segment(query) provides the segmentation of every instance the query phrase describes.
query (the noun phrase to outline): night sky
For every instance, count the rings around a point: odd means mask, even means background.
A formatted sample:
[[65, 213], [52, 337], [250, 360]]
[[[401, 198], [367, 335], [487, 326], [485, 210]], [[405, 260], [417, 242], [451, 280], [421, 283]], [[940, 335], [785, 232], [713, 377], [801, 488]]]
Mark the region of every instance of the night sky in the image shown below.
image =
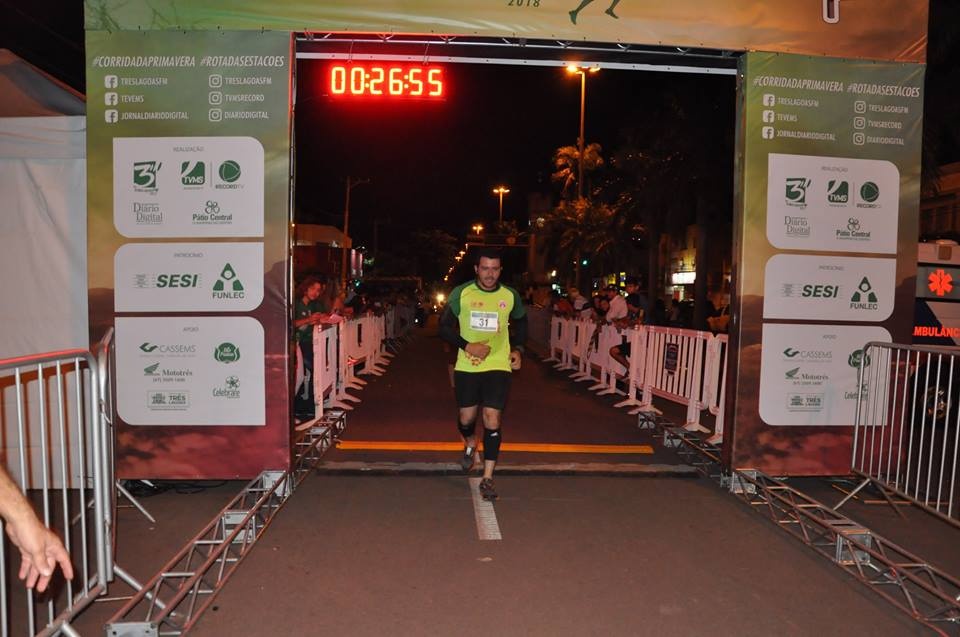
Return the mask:
[[[491, 188], [504, 183], [512, 190], [504, 198], [504, 220], [515, 220], [525, 229], [528, 193], [550, 191], [551, 155], [558, 146], [576, 144], [579, 125], [580, 80], [560, 67], [533, 67], [454, 64], [445, 66], [449, 96], [445, 101], [389, 99], [345, 99], [324, 95], [330, 61], [302, 60], [298, 68], [298, 98], [296, 118], [298, 169], [298, 219], [303, 222], [341, 224], [346, 175], [369, 178], [371, 183], [354, 188], [351, 200], [351, 227], [360, 239], [369, 241], [373, 218], [384, 219], [380, 236], [395, 236], [413, 225], [423, 228], [440, 228], [461, 237], [479, 220], [489, 229], [498, 216], [498, 201]], [[621, 129], [660, 105], [651, 95], [670, 89], [692, 100], [707, 98], [725, 104], [716, 111], [724, 114], [703, 127], [722, 132], [733, 127], [735, 77], [604, 70], [587, 78], [586, 139], [613, 151]]]

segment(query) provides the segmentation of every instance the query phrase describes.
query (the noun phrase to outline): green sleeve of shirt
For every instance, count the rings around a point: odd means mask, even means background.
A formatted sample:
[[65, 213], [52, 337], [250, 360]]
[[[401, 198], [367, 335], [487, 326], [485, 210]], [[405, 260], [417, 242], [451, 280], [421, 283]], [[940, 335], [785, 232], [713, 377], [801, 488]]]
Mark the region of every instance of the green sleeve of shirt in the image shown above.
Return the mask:
[[469, 284], [461, 284], [452, 291], [448, 300], [448, 305], [450, 309], [455, 316], [459, 317], [461, 309], [460, 305], [461, 301], [461, 296], [463, 289]]
[[515, 319], [519, 319], [526, 315], [526, 308], [520, 296], [516, 290], [512, 288], [508, 288], [513, 296], [513, 307], [510, 314], [510, 318]]

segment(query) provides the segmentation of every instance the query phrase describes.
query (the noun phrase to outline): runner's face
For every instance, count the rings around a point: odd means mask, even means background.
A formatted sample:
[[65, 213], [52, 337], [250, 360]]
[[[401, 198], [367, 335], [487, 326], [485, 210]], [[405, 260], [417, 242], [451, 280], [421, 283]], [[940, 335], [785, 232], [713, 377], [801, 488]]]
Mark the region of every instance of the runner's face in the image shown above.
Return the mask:
[[311, 285], [307, 290], [306, 294], [307, 298], [311, 301], [318, 299], [323, 289], [323, 285], [318, 282]]
[[481, 287], [488, 290], [494, 288], [497, 284], [501, 271], [501, 264], [499, 259], [493, 259], [486, 257], [481, 257], [475, 268], [476, 275]]

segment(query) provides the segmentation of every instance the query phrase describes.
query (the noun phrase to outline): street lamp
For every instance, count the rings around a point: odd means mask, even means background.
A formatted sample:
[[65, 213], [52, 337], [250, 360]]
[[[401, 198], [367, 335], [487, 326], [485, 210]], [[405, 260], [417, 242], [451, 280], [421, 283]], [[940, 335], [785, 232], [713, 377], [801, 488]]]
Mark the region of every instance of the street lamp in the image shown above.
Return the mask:
[[472, 229], [476, 234], [479, 237], [484, 228], [483, 225], [479, 224], [473, 224]]
[[499, 222], [502, 226], [503, 220], [503, 196], [511, 191], [503, 185], [493, 189], [492, 193], [499, 196]]
[[578, 194], [578, 199], [583, 199], [583, 160], [585, 141], [584, 127], [585, 115], [585, 103], [586, 77], [587, 73], [594, 73], [599, 72], [600, 66], [593, 66], [588, 68], [584, 68], [574, 64], [568, 64], [566, 70], [572, 74], [579, 74], [581, 82], [580, 119], [578, 149], [578, 180], [577, 184]]

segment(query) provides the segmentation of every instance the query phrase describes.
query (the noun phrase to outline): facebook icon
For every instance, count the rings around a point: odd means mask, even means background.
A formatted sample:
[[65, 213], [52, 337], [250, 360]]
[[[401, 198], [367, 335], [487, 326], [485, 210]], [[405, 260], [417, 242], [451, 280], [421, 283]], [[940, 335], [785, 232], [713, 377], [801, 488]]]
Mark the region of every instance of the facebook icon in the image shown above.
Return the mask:
[[108, 109], [104, 112], [105, 122], [112, 124], [117, 122], [119, 118], [118, 115], [118, 111], [115, 109]]

